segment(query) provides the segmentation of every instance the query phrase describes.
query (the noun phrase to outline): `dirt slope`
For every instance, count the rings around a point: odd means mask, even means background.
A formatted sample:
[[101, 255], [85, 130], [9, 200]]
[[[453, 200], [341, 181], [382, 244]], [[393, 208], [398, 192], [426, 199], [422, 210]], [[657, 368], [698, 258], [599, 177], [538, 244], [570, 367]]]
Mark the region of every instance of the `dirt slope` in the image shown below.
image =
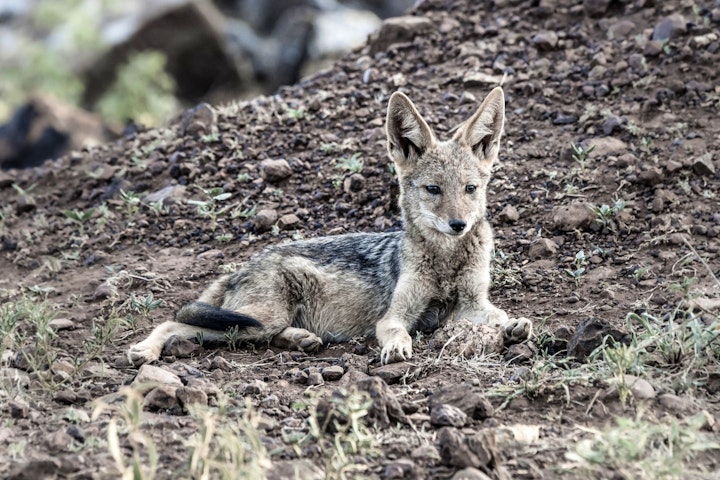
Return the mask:
[[[211, 423], [237, 440], [212, 441], [205, 465], [214, 479], [233, 466], [251, 479], [263, 472], [273, 478], [449, 478], [464, 466], [476, 466], [495, 478], [643, 478], [710, 478], [719, 467], [717, 451], [702, 451], [690, 462], [690, 446], [716, 444], [720, 377], [717, 338], [720, 259], [719, 105], [720, 11], [712, 2], [488, 1], [425, 1], [413, 14], [428, 20], [399, 26], [398, 42], [389, 45], [381, 35], [328, 70], [267, 98], [190, 112], [166, 129], [137, 132], [117, 143], [73, 154], [38, 169], [0, 173], [0, 304], [4, 339], [0, 404], [0, 475], [11, 478], [117, 478], [110, 419], [120, 419], [118, 456], [127, 463], [135, 451], [145, 468], [152, 464], [151, 441], [159, 453], [157, 478], [188, 478], [203, 470], [186, 459], [203, 449], [203, 434]], [[118, 413], [126, 398], [115, 394], [139, 372], [123, 360], [126, 349], [222, 273], [268, 244], [321, 235], [399, 228], [397, 188], [385, 151], [384, 118], [388, 96], [398, 88], [410, 96], [440, 137], [469, 116], [489, 90], [502, 80], [506, 95], [507, 121], [501, 160], [487, 196], [497, 247], [492, 298], [504, 310], [534, 319], [540, 334], [529, 346], [512, 347], [513, 364], [496, 355], [462, 359], [442, 349], [443, 336], [418, 338], [414, 362], [376, 371], [378, 350], [373, 340], [331, 347], [314, 356], [248, 347], [233, 351], [179, 342], [158, 365], [178, 376], [183, 386], [156, 388], [141, 418]], [[354, 398], [332, 397], [315, 410], [316, 398], [360, 381], [376, 400], [370, 411], [378, 426], [341, 429], [333, 448], [331, 433], [317, 433], [308, 422], [334, 407], [347, 415]], [[614, 455], [597, 432], [608, 428], [640, 448], [638, 456]], [[582, 358], [608, 334], [631, 346], [607, 349], [582, 363], [565, 360], [567, 339], [573, 352]], [[183, 415], [192, 394], [202, 403], [222, 406], [208, 414]], [[455, 385], [464, 401], [432, 399], [443, 387]], [[434, 403], [464, 408], [470, 417], [458, 420]], [[626, 399], [607, 386], [616, 378], [634, 392]], [[663, 429], [674, 422], [690, 434], [681, 442]], [[365, 378], [368, 367], [391, 384], [389, 389]], [[52, 315], [56, 338], [37, 326]], [[625, 373], [650, 382], [631, 386]], [[101, 413], [94, 402], [101, 398], [110, 407]]]

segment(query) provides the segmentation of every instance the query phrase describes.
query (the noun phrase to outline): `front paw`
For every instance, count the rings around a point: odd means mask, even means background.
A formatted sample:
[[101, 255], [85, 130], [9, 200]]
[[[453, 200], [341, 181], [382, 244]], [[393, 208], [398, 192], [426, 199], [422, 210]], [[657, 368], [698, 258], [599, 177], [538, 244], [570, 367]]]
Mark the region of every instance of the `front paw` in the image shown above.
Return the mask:
[[412, 340], [407, 331], [399, 329], [388, 335], [388, 338], [383, 341], [383, 347], [381, 353], [381, 363], [384, 364], [393, 363], [407, 360], [412, 357]]
[[505, 344], [519, 343], [528, 339], [532, 336], [533, 330], [532, 321], [524, 317], [509, 319], [504, 326]]

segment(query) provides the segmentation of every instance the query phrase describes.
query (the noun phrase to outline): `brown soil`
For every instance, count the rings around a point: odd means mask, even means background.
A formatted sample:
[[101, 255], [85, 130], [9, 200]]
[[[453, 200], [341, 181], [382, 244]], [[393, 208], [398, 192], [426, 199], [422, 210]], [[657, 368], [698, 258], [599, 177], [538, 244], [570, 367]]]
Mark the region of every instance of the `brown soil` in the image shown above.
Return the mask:
[[[427, 338], [418, 338], [415, 358], [400, 371], [381, 372], [392, 386], [377, 396], [398, 401], [406, 423], [391, 416], [390, 425], [372, 427], [376, 451], [353, 454], [348, 478], [450, 478], [461, 466], [435, 454], [453, 442], [432, 423], [428, 396], [451, 384], [484, 392], [496, 411], [488, 418], [470, 418], [460, 432], [499, 431], [516, 425], [539, 426], [539, 437], [529, 441], [500, 441], [494, 461], [482, 466], [497, 478], [587, 478], [581, 469], [563, 470], [567, 454], [590, 429], [612, 426], [616, 415], [660, 421], [707, 412], [709, 420], [720, 415], [717, 371], [689, 372], [690, 383], [680, 388], [675, 381], [682, 366], [648, 375], [658, 394], [675, 393], [691, 407], [682, 410], [653, 398], [621, 404], [602, 381], [571, 382], [568, 389], [541, 382], [510, 400], [515, 375], [537, 375], [558, 343], [547, 341], [551, 335], [568, 337], [583, 320], [592, 319], [610, 334], [638, 328], [625, 322], [627, 314], [646, 312], [663, 321], [693, 298], [705, 323], [717, 320], [718, 308], [720, 265], [720, 177], [716, 168], [720, 142], [718, 8], [709, 2], [603, 2], [539, 1], [425, 1], [415, 13], [433, 21], [433, 29], [399, 44], [356, 50], [328, 70], [268, 97], [217, 108], [217, 118], [188, 114], [167, 129], [141, 131], [118, 142], [74, 154], [34, 169], [0, 174], [0, 202], [3, 212], [0, 264], [0, 308], [26, 298], [46, 297], [57, 317], [72, 321], [53, 341], [59, 360], [81, 359], [93, 326], [131, 315], [138, 323], [122, 327], [97, 359], [64, 377], [54, 369], [51, 389], [38, 379], [46, 373], [23, 370], [15, 354], [3, 357], [4, 391], [0, 390], [0, 474], [5, 478], [118, 478], [106, 441], [110, 412], [91, 419], [98, 398], [107, 402], [139, 372], [124, 361], [126, 350], [228, 268], [267, 245], [298, 238], [361, 231], [384, 231], [400, 227], [396, 201], [397, 187], [385, 152], [384, 117], [388, 96], [398, 88], [408, 94], [441, 137], [475, 110], [478, 103], [503, 74], [507, 106], [506, 134], [500, 162], [488, 192], [489, 213], [497, 239], [492, 301], [513, 315], [532, 318], [539, 333], [522, 363], [506, 363], [501, 356], [458, 362]], [[307, 433], [308, 410], [295, 405], [350, 385], [378, 367], [378, 347], [372, 339], [329, 347], [314, 356], [254, 346], [235, 350], [181, 346], [158, 364], [166, 369], [209, 380], [229, 399], [228, 418], [236, 420], [249, 400], [263, 420], [261, 440], [272, 456], [271, 478], [284, 478], [299, 457], [324, 468], [325, 444], [319, 441], [294, 449], [287, 441], [288, 431]], [[198, 430], [198, 421], [172, 406], [146, 414], [142, 428], [159, 450], [158, 478], [189, 478], [187, 439]], [[218, 209], [233, 205], [214, 221], [187, 200], [208, 200], [202, 190], [220, 186], [233, 197], [218, 201]], [[292, 172], [287, 179], [270, 181], [259, 166], [265, 159], [286, 159]], [[669, 14], [683, 14], [685, 21], [667, 42], [649, 40]], [[343, 378], [309, 387], [308, 377], [331, 365], [343, 366]], [[710, 477], [720, 466], [716, 455], [701, 454], [691, 466]], [[146, 315], [133, 309], [130, 299], [151, 295], [163, 304]], [[338, 165], [353, 153], [363, 156], [361, 176], [352, 176]], [[611, 206], [624, 200], [623, 210], [603, 217], [572, 205]], [[160, 211], [145, 197], [169, 186], [175, 187]], [[97, 208], [82, 230], [65, 212]], [[571, 144], [596, 146], [583, 164], [573, 159]], [[609, 467], [595, 476], [629, 479], [634, 474]], [[130, 191], [144, 196], [136, 205], [121, 198]], [[121, 428], [122, 453], [131, 455], [130, 444]], [[20, 388], [7, 380], [8, 374], [22, 377]], [[708, 419], [707, 432], [718, 441], [717, 430]]]

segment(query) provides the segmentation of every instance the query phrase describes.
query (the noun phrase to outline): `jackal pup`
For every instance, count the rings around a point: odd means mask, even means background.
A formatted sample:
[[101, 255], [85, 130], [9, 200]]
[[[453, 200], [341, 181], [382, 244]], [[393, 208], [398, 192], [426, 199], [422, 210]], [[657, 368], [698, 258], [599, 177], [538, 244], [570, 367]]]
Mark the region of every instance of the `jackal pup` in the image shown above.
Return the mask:
[[396, 91], [389, 100], [386, 128], [389, 154], [397, 168], [405, 232], [361, 233], [320, 238], [270, 247], [248, 261], [239, 271], [216, 281], [195, 301], [179, 309], [175, 320], [160, 324], [147, 338], [129, 349], [129, 360], [135, 364], [157, 360], [166, 341], [173, 335], [191, 339], [200, 333], [206, 341], [224, 341], [227, 329], [238, 326], [238, 340], [269, 341], [276, 347], [313, 351], [327, 342], [342, 342], [356, 336], [376, 335], [381, 347], [382, 363], [401, 361], [412, 357], [411, 332], [435, 328], [446, 320], [466, 318], [476, 323], [504, 326], [506, 336], [522, 341], [532, 333], [532, 323], [525, 318], [513, 319], [488, 301], [489, 267], [494, 238], [486, 217], [486, 192], [492, 165], [497, 158], [504, 121], [504, 96], [501, 88], [495, 88], [470, 119], [460, 126], [450, 141], [439, 141], [407, 96]]

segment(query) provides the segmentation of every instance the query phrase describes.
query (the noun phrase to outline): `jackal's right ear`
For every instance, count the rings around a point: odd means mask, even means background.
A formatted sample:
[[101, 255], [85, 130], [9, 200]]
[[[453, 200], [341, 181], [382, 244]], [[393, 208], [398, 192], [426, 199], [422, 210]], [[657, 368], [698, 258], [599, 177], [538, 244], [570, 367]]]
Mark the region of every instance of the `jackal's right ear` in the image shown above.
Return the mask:
[[388, 150], [391, 157], [400, 167], [413, 164], [425, 151], [435, 143], [435, 138], [433, 132], [424, 120], [408, 97], [400, 92], [394, 92], [389, 101], [386, 124], [386, 128], [388, 144]]

